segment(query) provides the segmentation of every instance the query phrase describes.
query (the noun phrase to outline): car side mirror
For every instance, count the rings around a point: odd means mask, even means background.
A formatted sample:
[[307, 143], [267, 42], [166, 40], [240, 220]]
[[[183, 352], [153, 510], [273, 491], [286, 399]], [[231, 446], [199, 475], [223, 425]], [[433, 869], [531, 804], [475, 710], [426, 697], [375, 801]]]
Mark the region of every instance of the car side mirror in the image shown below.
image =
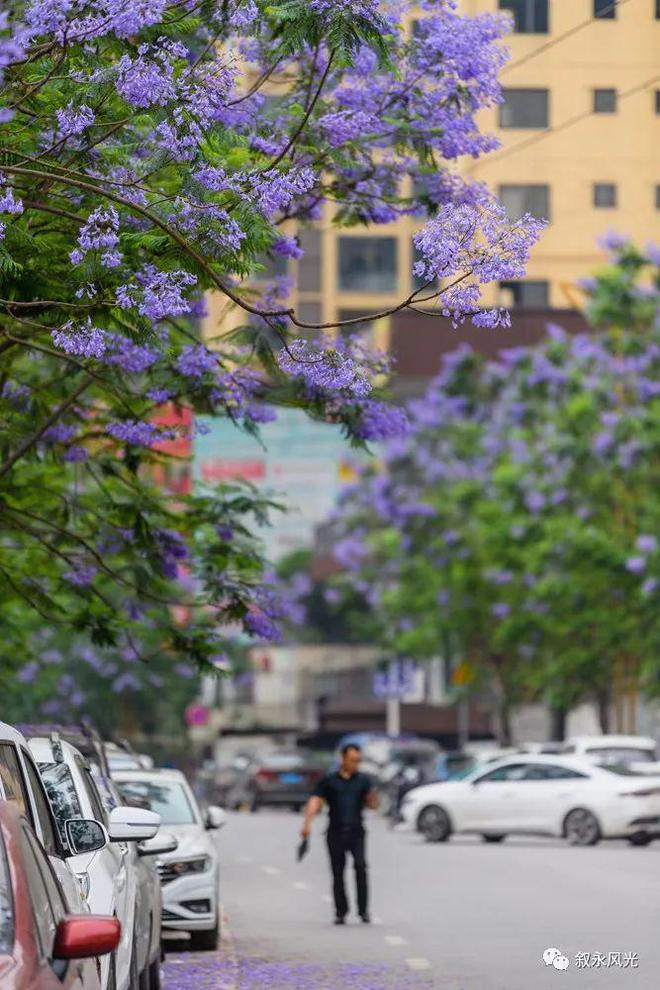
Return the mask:
[[178, 839], [171, 833], [159, 831], [157, 835], [152, 839], [139, 843], [137, 849], [138, 855], [142, 857], [164, 855], [175, 851], [178, 847]]
[[76, 855], [95, 852], [105, 847], [109, 840], [108, 834], [102, 824], [92, 819], [68, 819], [65, 823], [65, 833], [68, 845], [72, 855]]
[[111, 842], [141, 841], [152, 839], [156, 834], [160, 825], [160, 815], [154, 812], [122, 805], [113, 809], [109, 817], [109, 836]]
[[58, 925], [53, 950], [53, 957], [57, 960], [92, 958], [114, 952], [120, 943], [121, 927], [119, 920], [109, 916], [73, 915], [62, 919]]
[[212, 805], [207, 808], [205, 816], [205, 828], [208, 830], [216, 830], [221, 828], [226, 824], [227, 818], [226, 814], [221, 807]]

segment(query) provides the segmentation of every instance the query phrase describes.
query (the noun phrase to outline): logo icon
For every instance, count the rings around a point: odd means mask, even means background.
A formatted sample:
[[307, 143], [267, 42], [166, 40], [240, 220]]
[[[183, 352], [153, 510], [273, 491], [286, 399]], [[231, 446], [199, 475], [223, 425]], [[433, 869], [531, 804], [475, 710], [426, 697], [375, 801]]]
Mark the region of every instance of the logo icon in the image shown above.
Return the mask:
[[557, 947], [548, 947], [543, 953], [543, 960], [546, 966], [552, 965], [555, 969], [562, 971], [567, 969], [570, 963], [568, 957], [563, 954]]

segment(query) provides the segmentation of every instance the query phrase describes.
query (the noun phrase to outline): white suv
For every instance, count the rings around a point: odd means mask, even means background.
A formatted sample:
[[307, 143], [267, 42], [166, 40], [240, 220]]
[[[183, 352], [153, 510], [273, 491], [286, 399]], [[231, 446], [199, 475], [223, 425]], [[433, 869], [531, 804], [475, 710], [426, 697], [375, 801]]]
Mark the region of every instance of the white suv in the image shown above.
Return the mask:
[[71, 913], [83, 913], [89, 910], [74, 871], [69, 864], [69, 851], [61, 839], [44, 786], [29, 750], [27, 742], [23, 735], [7, 723], [0, 722], [0, 798], [15, 802], [32, 826], [46, 853], [62, 886], [68, 909]]
[[160, 824], [159, 816], [151, 812], [119, 806], [107, 815], [87, 761], [74, 746], [52, 734], [48, 737], [30, 738], [28, 745], [39, 767], [63, 840], [68, 841], [72, 825], [79, 819], [94, 819], [106, 830], [109, 841], [101, 848], [91, 852], [80, 851], [69, 860], [81, 883], [90, 909], [94, 914], [115, 915], [121, 923], [122, 931], [119, 947], [114, 954], [101, 959], [101, 985], [106, 990], [140, 990], [149, 987], [150, 966], [159, 967], [159, 939], [152, 941], [149, 931], [142, 933], [138, 923], [138, 877], [136, 841], [149, 839], [153, 841]]
[[184, 775], [177, 770], [122, 770], [113, 772], [113, 779], [124, 799], [155, 811], [160, 815], [163, 826], [178, 839], [178, 851], [158, 857], [158, 861], [163, 891], [163, 928], [189, 932], [193, 949], [203, 950], [216, 948], [219, 937], [219, 867], [217, 847], [209, 832], [223, 826], [226, 819], [225, 813], [218, 807], [209, 807], [204, 817]]

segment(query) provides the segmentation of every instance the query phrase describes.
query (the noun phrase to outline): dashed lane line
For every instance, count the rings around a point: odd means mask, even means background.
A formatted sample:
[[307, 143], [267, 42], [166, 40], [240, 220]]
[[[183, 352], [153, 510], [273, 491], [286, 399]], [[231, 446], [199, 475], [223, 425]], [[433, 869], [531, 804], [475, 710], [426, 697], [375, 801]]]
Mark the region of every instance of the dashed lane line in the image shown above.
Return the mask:
[[389, 945], [394, 946], [402, 946], [406, 944], [406, 939], [401, 936], [395, 935], [386, 935], [385, 940]]
[[416, 971], [428, 970], [432, 968], [429, 960], [421, 957], [406, 958], [406, 963], [409, 969]]

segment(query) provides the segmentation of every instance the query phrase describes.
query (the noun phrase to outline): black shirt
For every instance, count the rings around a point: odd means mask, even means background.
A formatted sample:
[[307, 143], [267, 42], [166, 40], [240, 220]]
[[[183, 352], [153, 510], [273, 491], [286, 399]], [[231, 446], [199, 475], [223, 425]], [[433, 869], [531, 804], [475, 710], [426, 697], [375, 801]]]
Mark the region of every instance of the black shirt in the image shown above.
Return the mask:
[[366, 774], [358, 772], [348, 778], [342, 777], [340, 773], [336, 771], [328, 774], [318, 783], [314, 791], [314, 795], [323, 799], [327, 802], [329, 809], [329, 828], [356, 827], [362, 826], [362, 811], [365, 805], [367, 795], [372, 790], [372, 782]]

